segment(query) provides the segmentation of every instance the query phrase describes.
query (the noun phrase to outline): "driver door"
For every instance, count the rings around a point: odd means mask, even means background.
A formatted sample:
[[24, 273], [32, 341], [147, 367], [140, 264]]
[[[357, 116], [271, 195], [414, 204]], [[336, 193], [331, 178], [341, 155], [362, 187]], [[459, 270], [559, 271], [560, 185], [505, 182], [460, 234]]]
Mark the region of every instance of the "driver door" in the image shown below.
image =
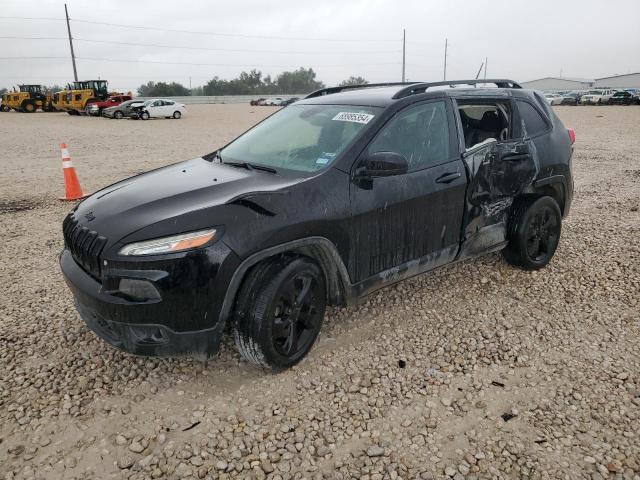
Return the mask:
[[[449, 101], [441, 99], [412, 105], [400, 111], [383, 126], [356, 163], [355, 173], [369, 155], [379, 152], [392, 152], [405, 156], [408, 166], [406, 173], [387, 177], [359, 178], [354, 172], [350, 194], [352, 215], [351, 252], [348, 269], [353, 282], [357, 283], [385, 272], [392, 274], [394, 268], [405, 268], [418, 273], [452, 261], [458, 251], [466, 183], [464, 167], [455, 146], [455, 127]], [[385, 274], [384, 282], [390, 278]]]

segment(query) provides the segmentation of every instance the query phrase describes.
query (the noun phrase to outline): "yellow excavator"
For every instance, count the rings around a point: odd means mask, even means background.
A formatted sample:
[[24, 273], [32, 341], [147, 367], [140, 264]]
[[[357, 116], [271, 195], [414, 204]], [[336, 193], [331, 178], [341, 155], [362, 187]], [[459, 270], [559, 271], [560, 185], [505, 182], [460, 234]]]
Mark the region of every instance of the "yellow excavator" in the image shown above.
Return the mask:
[[60, 92], [55, 92], [58, 98], [53, 107], [60, 111], [65, 111], [70, 115], [76, 115], [87, 114], [87, 109], [92, 103], [104, 100], [110, 96], [108, 89], [108, 82], [105, 80], [88, 80], [75, 82], [65, 90]]
[[46, 93], [42, 85], [19, 85], [19, 89], [2, 95], [2, 102], [0, 110], [5, 111], [13, 110], [28, 113], [32, 113], [39, 109], [46, 111], [53, 111], [52, 94]]

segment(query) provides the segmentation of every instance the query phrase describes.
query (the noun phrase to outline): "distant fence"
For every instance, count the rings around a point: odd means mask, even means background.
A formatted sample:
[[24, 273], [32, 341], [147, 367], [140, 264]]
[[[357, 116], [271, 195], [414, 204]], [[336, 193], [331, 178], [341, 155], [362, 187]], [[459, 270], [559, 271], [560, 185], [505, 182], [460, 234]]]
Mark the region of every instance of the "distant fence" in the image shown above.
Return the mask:
[[[174, 100], [174, 101], [185, 104], [241, 104], [245, 103], [247, 104], [252, 100], [260, 98], [280, 98], [287, 99], [295, 97], [303, 97], [307, 94], [293, 94], [289, 95], [239, 95], [217, 96], [180, 96], [160, 97]], [[136, 99], [145, 100], [153, 98], [161, 98], [159, 97], [136, 97]]]

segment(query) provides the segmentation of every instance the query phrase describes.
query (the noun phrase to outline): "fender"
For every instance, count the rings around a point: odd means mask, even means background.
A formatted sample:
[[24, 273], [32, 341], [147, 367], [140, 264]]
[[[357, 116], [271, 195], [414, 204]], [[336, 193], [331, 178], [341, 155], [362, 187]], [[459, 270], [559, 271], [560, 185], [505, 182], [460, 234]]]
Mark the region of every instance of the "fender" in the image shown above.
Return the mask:
[[323, 271], [326, 278], [329, 298], [329, 304], [340, 305], [345, 305], [355, 300], [352, 293], [350, 277], [342, 259], [333, 243], [325, 237], [308, 237], [301, 239], [295, 240], [265, 249], [251, 255], [242, 261], [234, 273], [229, 283], [219, 316], [219, 321], [226, 322], [232, 313], [235, 301], [242, 282], [250, 268], [265, 259], [281, 253], [300, 253], [316, 260]]

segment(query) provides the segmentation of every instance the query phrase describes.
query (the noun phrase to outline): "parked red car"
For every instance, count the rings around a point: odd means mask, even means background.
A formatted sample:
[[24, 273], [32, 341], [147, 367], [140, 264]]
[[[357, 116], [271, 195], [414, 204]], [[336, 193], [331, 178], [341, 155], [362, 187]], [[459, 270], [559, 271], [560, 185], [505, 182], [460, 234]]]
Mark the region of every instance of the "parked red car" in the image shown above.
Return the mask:
[[94, 102], [87, 106], [87, 114], [95, 116], [101, 116], [103, 109], [119, 105], [120, 104], [125, 101], [131, 100], [133, 96], [127, 95], [115, 95], [117, 96], [112, 96], [103, 101]]

